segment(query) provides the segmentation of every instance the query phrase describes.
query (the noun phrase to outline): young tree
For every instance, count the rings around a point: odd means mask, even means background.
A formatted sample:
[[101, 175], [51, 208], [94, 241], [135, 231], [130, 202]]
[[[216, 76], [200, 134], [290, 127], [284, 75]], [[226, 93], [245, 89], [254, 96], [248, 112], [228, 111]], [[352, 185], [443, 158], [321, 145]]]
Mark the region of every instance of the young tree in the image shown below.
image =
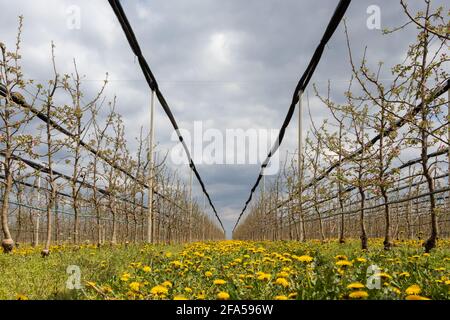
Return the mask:
[[317, 88], [315, 88], [316, 95], [327, 107], [336, 123], [337, 130], [334, 132], [329, 132], [324, 129], [324, 136], [322, 140], [326, 148], [332, 152], [337, 160], [331, 160], [330, 162], [336, 162], [336, 169], [331, 173], [330, 178], [337, 186], [337, 197], [339, 208], [340, 217], [339, 240], [341, 244], [345, 243], [345, 221], [344, 216], [345, 188], [344, 167], [345, 163], [344, 159], [346, 154], [345, 151], [345, 141], [347, 138], [347, 133], [345, 121], [348, 116], [345, 112], [330, 99], [330, 83], [328, 83], [328, 90], [326, 98], [319, 95]]
[[121, 173], [117, 168], [123, 163], [125, 141], [124, 136], [124, 126], [120, 115], [115, 114], [114, 121], [112, 124], [112, 128], [114, 132], [114, 136], [107, 136], [106, 140], [107, 146], [106, 152], [113, 165], [111, 165], [104, 163], [104, 169], [107, 181], [108, 203], [108, 207], [112, 216], [112, 225], [111, 244], [117, 244], [117, 223], [118, 213], [117, 198], [120, 193]]
[[[66, 164], [72, 163], [72, 179], [71, 183], [72, 201], [72, 206], [74, 213], [74, 217], [73, 240], [75, 244], [79, 244], [79, 229], [80, 193], [83, 183], [78, 183], [78, 181], [84, 182], [86, 178], [86, 169], [83, 165], [82, 150], [82, 142], [84, 137], [87, 133], [92, 122], [91, 119], [86, 119], [86, 111], [93, 109], [94, 113], [96, 104], [101, 97], [108, 80], [104, 81], [103, 85], [98, 93], [92, 100], [85, 104], [82, 103], [83, 94], [81, 90], [81, 81], [75, 60], [74, 61], [74, 73], [71, 77], [67, 76], [63, 78], [62, 85], [69, 94], [71, 99], [72, 105], [64, 105], [62, 119], [67, 129], [71, 134], [64, 141], [70, 153], [72, 159], [67, 159]], [[72, 80], [73, 84], [69, 82]]]
[[[14, 242], [10, 232], [8, 219], [9, 213], [9, 203], [13, 185], [14, 177], [19, 167], [15, 159], [15, 155], [25, 154], [32, 155], [32, 148], [36, 143], [36, 139], [31, 135], [24, 132], [24, 129], [31, 120], [33, 116], [25, 110], [17, 106], [18, 103], [26, 103], [24, 97], [19, 93], [13, 91], [17, 88], [22, 90], [27, 84], [32, 83], [24, 80], [19, 62], [21, 58], [20, 52], [21, 35], [23, 20], [22, 16], [19, 17], [19, 27], [15, 51], [7, 51], [6, 46], [0, 42], [1, 57], [0, 66], [0, 117], [1, 121], [0, 130], [0, 154], [3, 159], [0, 164], [0, 167], [3, 172], [2, 190], [1, 219], [2, 232], [3, 234], [2, 247], [4, 252], [8, 253], [12, 251], [14, 247]], [[36, 101], [34, 98], [32, 104]]]
[[[425, 0], [425, 10], [417, 13], [408, 23], [392, 30], [385, 30], [387, 34], [401, 31], [409, 24], [413, 23], [418, 29], [416, 41], [410, 44], [405, 60], [392, 68], [393, 81], [388, 86], [379, 79], [378, 73], [371, 73], [364, 58], [359, 68], [356, 68], [352, 61], [353, 72], [361, 87], [372, 103], [380, 109], [378, 128], [381, 138], [379, 144], [379, 157], [384, 158], [383, 167], [387, 166], [390, 161], [389, 155], [386, 151], [389, 147], [391, 136], [397, 131], [387, 129], [395, 120], [407, 123], [408, 127], [407, 145], [411, 148], [420, 148], [422, 173], [426, 181], [429, 195], [431, 228], [430, 236], [424, 243], [425, 251], [428, 252], [435, 247], [438, 235], [438, 209], [436, 205], [435, 190], [432, 174], [434, 164], [429, 162], [428, 152], [430, 147], [439, 140], [447, 145], [447, 141], [441, 138], [444, 129], [438, 130], [433, 129], [434, 119], [442, 117], [442, 106], [446, 99], [436, 99], [436, 90], [443, 82], [448, 81], [448, 74], [446, 70], [449, 60], [445, 52], [448, 32], [441, 34], [441, 30], [449, 30], [442, 12], [443, 8], [432, 9], [431, 1]], [[385, 170], [380, 166], [378, 179], [380, 190], [386, 188], [386, 182]], [[389, 239], [385, 239], [385, 248], [389, 243]], [[404, 115], [400, 115], [402, 111], [406, 111]], [[385, 211], [389, 210], [386, 203]], [[402, 0], [402, 6], [407, 7]], [[351, 51], [349, 50], [351, 60]]]
[[[47, 223], [46, 228], [46, 238], [43, 249], [41, 253], [44, 258], [49, 255], [52, 235], [52, 214], [56, 201], [56, 194], [57, 190], [56, 183], [57, 176], [53, 173], [54, 161], [54, 156], [62, 147], [60, 143], [53, 138], [54, 134], [54, 130], [49, 121], [47, 121], [45, 127], [45, 139], [42, 143], [46, 146], [46, 153], [42, 156], [46, 157], [48, 172], [46, 177], [48, 188], [46, 214]], [[49, 119], [53, 118], [58, 111], [54, 104], [54, 98], [58, 85], [59, 76], [56, 69], [54, 50], [54, 45], [52, 42], [52, 62], [54, 75], [54, 79], [49, 81], [49, 87], [42, 93], [45, 97], [45, 101], [42, 112]]]

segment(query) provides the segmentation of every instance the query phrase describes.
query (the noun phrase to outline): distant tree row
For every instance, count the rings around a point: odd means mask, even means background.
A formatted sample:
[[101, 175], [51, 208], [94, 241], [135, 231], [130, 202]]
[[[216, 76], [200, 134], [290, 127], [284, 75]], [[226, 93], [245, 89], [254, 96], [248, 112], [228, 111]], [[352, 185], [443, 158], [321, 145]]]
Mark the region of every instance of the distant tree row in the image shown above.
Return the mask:
[[[16, 238], [21, 242], [31, 242], [37, 247], [41, 233], [43, 237], [42, 255], [47, 256], [53, 243], [71, 242], [77, 244], [88, 241], [96, 244], [145, 241], [165, 243], [224, 238], [222, 231], [205, 212], [204, 208], [192, 200], [188, 185], [182, 182], [181, 178], [169, 169], [163, 155], [154, 163], [150, 161], [149, 141], [142, 128], [137, 139], [138, 150], [134, 153], [129, 150], [125, 135], [125, 127], [122, 117], [116, 110], [116, 97], [109, 102], [104, 95], [104, 90], [108, 82], [107, 77], [97, 93], [91, 98], [86, 97], [82, 88], [83, 82], [74, 60], [74, 73], [61, 75], [57, 72], [54, 45], [51, 46], [53, 78], [45, 84], [36, 84], [33, 80], [25, 80], [20, 63], [20, 49], [23, 17], [20, 17], [16, 46], [13, 51], [8, 51], [4, 43], [0, 43], [1, 54], [0, 69], [0, 176], [2, 248], [6, 252], [13, 250]], [[149, 197], [148, 183], [151, 179], [153, 183], [154, 197]]]
[[450, 155], [449, 151], [450, 133], [448, 101], [449, 58], [447, 54], [449, 37], [448, 14], [442, 7], [433, 9], [430, 1], [424, 1], [424, 10], [413, 14], [404, 2], [399, 1], [408, 19], [408, 23], [392, 30], [384, 30], [385, 34], [404, 32], [405, 27], [417, 28], [417, 37], [409, 46], [404, 60], [391, 68], [389, 79], [382, 79], [384, 67], [382, 62], [375, 71], [369, 67], [365, 51], [360, 63], [355, 62], [351, 49], [349, 32], [345, 24], [349, 60], [352, 71], [344, 102], [336, 103], [330, 98], [331, 86], [328, 82], [327, 94], [320, 94], [318, 87], [314, 86], [316, 95], [329, 111], [331, 117], [318, 126], [311, 120], [311, 129], [308, 135], [300, 167], [293, 158], [290, 166], [286, 166], [256, 202], [244, 221], [235, 230], [234, 237], [249, 239], [300, 239], [315, 238], [324, 241], [328, 238], [337, 237], [342, 244], [348, 236], [360, 238], [363, 250], [368, 248], [368, 237], [384, 237], [384, 249], [391, 249], [393, 237], [424, 238], [424, 247], [427, 252], [434, 248], [441, 231], [444, 236], [450, 236], [450, 199], [449, 195]]

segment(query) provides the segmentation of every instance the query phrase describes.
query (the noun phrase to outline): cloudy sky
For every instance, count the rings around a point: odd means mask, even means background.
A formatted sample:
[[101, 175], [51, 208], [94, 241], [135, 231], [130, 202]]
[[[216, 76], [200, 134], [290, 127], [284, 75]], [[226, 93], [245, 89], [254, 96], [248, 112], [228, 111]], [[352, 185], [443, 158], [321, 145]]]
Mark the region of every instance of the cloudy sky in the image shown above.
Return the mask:
[[[338, 1], [274, 0], [188, 0], [121, 1], [143, 51], [180, 126], [191, 131], [195, 121], [202, 121], [204, 129], [213, 128], [225, 133], [226, 129], [278, 129], [286, 114], [295, 85], [303, 72]], [[22, 47], [23, 69], [26, 77], [42, 82], [52, 77], [50, 58], [50, 43], [54, 40], [58, 73], [73, 73], [73, 59], [76, 59], [79, 72], [85, 76], [83, 87], [88, 98], [99, 89], [107, 71], [110, 79], [105, 94], [111, 98], [116, 94], [118, 100], [117, 111], [123, 115], [130, 149], [135, 150], [134, 137], [138, 136], [140, 126], [148, 130], [150, 92], [122, 31], [107, 1], [25, 0], [8, 1], [1, 0], [0, 39], [11, 49], [14, 45], [19, 14], [24, 16]], [[346, 16], [355, 57], [360, 57], [364, 47], [368, 46], [368, 60], [373, 66], [382, 59], [388, 67], [401, 61], [408, 45], [414, 39], [415, 29], [409, 26], [404, 32], [383, 37], [380, 30], [368, 28], [366, 24], [368, 18], [367, 7], [377, 5], [381, 10], [381, 28], [397, 26], [407, 21], [398, 1], [360, 0], [351, 4]], [[259, 171], [259, 165], [210, 165], [198, 164], [199, 171], [227, 229], [231, 230], [239, 212]], [[343, 100], [343, 92], [348, 84], [350, 69], [342, 24], [329, 43], [309, 86], [310, 107], [315, 121], [320, 122], [330, 115], [313, 95], [312, 82], [324, 91], [328, 80], [332, 83], [332, 97], [338, 102]], [[162, 109], [157, 104], [155, 133], [159, 151], [163, 152], [176, 144], [171, 141], [172, 128]], [[293, 120], [281, 150], [282, 155], [296, 150], [297, 122]], [[187, 166], [173, 166], [187, 180], [189, 172]], [[78, 9], [80, 14], [80, 28], [73, 28], [73, 18]], [[202, 201], [197, 183], [195, 190], [198, 201]], [[422, 1], [410, 1], [413, 9]], [[443, 5], [446, 1], [434, 1], [433, 5]]]

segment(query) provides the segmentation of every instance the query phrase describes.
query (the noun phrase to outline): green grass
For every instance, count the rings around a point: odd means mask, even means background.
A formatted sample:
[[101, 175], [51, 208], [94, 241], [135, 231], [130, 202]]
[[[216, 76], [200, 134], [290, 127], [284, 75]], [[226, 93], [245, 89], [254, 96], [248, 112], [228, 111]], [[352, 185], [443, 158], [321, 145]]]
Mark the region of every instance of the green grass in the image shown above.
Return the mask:
[[[169, 246], [151, 245], [106, 246], [99, 248], [87, 245], [79, 247], [67, 246], [56, 246], [52, 248], [50, 257], [41, 258], [39, 248], [21, 248], [10, 254], [0, 254], [0, 299], [175, 299], [217, 299], [219, 291], [226, 294], [219, 297], [234, 299], [351, 299], [351, 293], [359, 290], [348, 288], [349, 284], [358, 282], [366, 286], [369, 266], [376, 265], [382, 273], [380, 288], [371, 289], [366, 287], [361, 289], [368, 299], [406, 299], [408, 288], [417, 284], [421, 292], [413, 297], [426, 297], [432, 299], [450, 299], [450, 240], [442, 240], [437, 248], [429, 255], [425, 255], [418, 241], [399, 242], [391, 251], [382, 250], [381, 240], [371, 240], [369, 252], [360, 250], [358, 241], [352, 240], [342, 245], [334, 241], [323, 243], [312, 241], [304, 243], [286, 241], [270, 242], [252, 242], [232, 241], [208, 242]], [[66, 270], [71, 265], [78, 266], [81, 272], [82, 289], [68, 289], [67, 283], [71, 276]], [[336, 264], [339, 258], [345, 261], [343, 266]], [[222, 284], [215, 284], [213, 280], [224, 280]]]

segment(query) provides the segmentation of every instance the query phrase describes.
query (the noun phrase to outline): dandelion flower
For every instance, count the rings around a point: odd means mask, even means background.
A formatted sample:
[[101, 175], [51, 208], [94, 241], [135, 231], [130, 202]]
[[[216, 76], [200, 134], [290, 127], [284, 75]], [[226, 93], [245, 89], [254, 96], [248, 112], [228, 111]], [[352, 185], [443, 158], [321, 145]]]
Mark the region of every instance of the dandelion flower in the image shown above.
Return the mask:
[[17, 294], [16, 297], [17, 300], [28, 300], [28, 297], [25, 295], [21, 294]]
[[213, 275], [212, 272], [208, 271], [206, 271], [205, 274], [206, 277], [211, 277]]
[[275, 296], [275, 300], [288, 300], [288, 297], [284, 295], [277, 295], [279, 296]]
[[231, 297], [230, 296], [227, 292], [222, 292], [224, 291], [220, 292], [217, 294], [217, 298], [220, 300], [227, 300]]
[[187, 298], [182, 295], [178, 295], [174, 296], [173, 300], [189, 300]]
[[123, 273], [120, 279], [120, 280], [125, 282], [129, 281], [129, 280], [131, 276], [129, 273]]
[[349, 297], [353, 299], [359, 299], [366, 298], [368, 297], [368, 293], [366, 291], [358, 290], [360, 291], [355, 291], [349, 294]]
[[385, 272], [380, 272], [382, 273], [378, 273], [374, 276], [377, 276], [385, 280], [389, 279], [393, 279], [392, 278], [389, 274]]
[[142, 270], [147, 273], [151, 272], [151, 267], [149, 266], [144, 266]]
[[216, 285], [223, 285], [227, 283], [228, 282], [222, 279], [217, 279], [212, 282]]
[[283, 278], [287, 278], [289, 275], [290, 274], [284, 271], [283, 271], [279, 273], [278, 272], [277, 276]]
[[271, 275], [267, 273], [260, 273], [257, 278], [258, 280], [265, 281], [269, 281], [271, 277]]
[[297, 258], [297, 260], [301, 262], [309, 263], [313, 261], [313, 258], [311, 256], [307, 255], [303, 255]]
[[346, 287], [349, 289], [361, 289], [365, 287], [362, 283], [358, 282], [355, 282], [350, 284]]
[[419, 295], [421, 293], [421, 289], [418, 285], [414, 284], [415, 285], [412, 285], [405, 290], [405, 293], [408, 295]]
[[133, 282], [129, 284], [129, 286], [132, 291], [137, 291], [135, 292], [139, 291], [140, 285], [140, 283], [138, 282]]
[[176, 261], [172, 261], [171, 264], [173, 264], [174, 267], [179, 268], [183, 266], [183, 263], [181, 261], [175, 260]]
[[204, 292], [202, 292], [197, 295], [197, 299], [202, 300], [203, 300], [207, 297], [206, 296]]
[[280, 277], [281, 278], [277, 278], [275, 282], [275, 283], [284, 287], [288, 287], [289, 286], [289, 282], [284, 278]]
[[151, 294], [158, 295], [164, 295], [168, 293], [168, 289], [164, 286], [160, 285], [157, 285], [150, 290]]
[[352, 266], [353, 265], [352, 262], [351, 262], [347, 260], [340, 260], [336, 262], [336, 265], [340, 267]]

